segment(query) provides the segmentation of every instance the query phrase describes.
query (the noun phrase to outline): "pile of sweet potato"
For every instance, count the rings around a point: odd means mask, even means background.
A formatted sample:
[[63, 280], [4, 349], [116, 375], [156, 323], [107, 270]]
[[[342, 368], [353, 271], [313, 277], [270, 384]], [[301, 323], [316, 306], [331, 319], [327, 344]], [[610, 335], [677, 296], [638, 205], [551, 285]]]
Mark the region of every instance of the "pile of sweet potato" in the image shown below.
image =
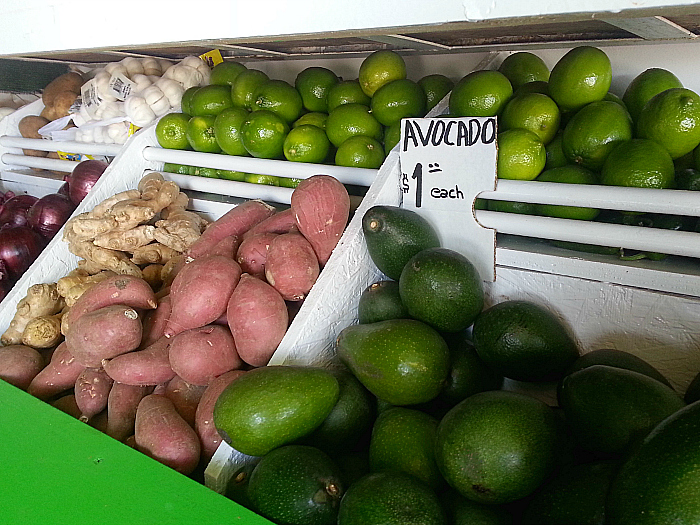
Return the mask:
[[117, 274], [88, 287], [67, 312], [62, 327], [66, 338], [49, 354], [42, 356], [39, 351], [22, 345], [0, 346], [0, 377], [177, 470], [187, 475], [209, 460], [221, 441], [213, 425], [213, 406], [220, 393], [233, 380], [253, 367], [266, 365], [288, 329], [292, 315], [308, 293], [341, 236], [349, 218], [350, 202], [345, 186], [330, 176], [318, 175], [303, 181], [292, 193], [291, 207], [281, 212], [259, 200], [245, 201], [208, 225], [199, 239], [188, 248], [185, 260], [170, 283], [155, 291], [143, 277]]

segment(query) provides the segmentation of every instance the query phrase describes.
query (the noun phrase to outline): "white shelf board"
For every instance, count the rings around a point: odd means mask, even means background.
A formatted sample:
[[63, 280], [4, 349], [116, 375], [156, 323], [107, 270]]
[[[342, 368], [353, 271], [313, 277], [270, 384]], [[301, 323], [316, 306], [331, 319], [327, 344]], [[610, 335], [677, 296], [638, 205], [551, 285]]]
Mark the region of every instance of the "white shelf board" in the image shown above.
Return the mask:
[[[542, 17], [560, 15], [590, 16], [603, 19], [627, 11], [645, 13], [692, 6], [697, 2], [683, 0], [577, 0], [531, 3], [514, 0], [436, 0], [429, 2], [421, 0], [356, 0], [351, 7], [338, 1], [298, 0], [294, 2], [279, 0], [265, 0], [254, 2], [211, 0], [194, 5], [188, 3], [157, 0], [137, 3], [131, 0], [117, 4], [100, 0], [91, 3], [87, 12], [84, 3], [76, 0], [36, 0], [30, 3], [19, 0], [4, 0], [0, 20], [0, 56], [81, 49], [114, 49], [154, 43], [207, 41], [221, 39], [252, 39], [271, 40], [281, 37], [317, 34], [331, 35], [337, 32], [375, 32], [389, 36], [399, 28], [421, 27], [452, 23], [493, 21], [523, 17]], [[77, 23], [78, 18], [85, 18], [86, 23]], [[192, 15], [200, 21], [193, 24]]]

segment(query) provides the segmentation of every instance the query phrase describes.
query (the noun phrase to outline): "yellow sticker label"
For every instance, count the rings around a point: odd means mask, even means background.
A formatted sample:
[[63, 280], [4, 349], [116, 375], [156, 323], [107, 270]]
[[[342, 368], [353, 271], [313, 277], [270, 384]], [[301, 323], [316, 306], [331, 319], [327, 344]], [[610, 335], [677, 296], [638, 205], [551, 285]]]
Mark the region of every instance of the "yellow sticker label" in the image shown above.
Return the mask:
[[61, 160], [79, 161], [82, 160], [91, 160], [94, 158], [90, 155], [88, 155], [77, 153], [70, 153], [61, 151], [57, 151], [57, 154]]
[[218, 64], [223, 62], [223, 58], [219, 49], [215, 49], [210, 51], [199, 56], [203, 60], [205, 61], [210, 68], [212, 68]]
[[141, 129], [141, 127], [137, 126], [132, 123], [130, 123], [128, 131], [128, 136], [131, 136]]

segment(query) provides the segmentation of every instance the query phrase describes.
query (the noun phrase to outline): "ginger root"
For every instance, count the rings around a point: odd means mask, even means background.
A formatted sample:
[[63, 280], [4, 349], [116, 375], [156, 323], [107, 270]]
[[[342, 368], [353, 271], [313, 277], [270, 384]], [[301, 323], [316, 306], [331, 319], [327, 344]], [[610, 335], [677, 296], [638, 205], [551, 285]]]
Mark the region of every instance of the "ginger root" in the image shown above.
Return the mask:
[[104, 270], [110, 270], [123, 275], [132, 275], [138, 277], [142, 277], [141, 269], [131, 261], [126, 253], [97, 246], [89, 240], [84, 240], [71, 243], [70, 248], [71, 252], [77, 256], [83, 258], [100, 267]]
[[126, 231], [112, 231], [98, 235], [94, 238], [93, 243], [97, 246], [110, 249], [131, 252], [150, 243], [155, 239], [154, 235], [155, 227], [150, 225], [140, 225]]
[[59, 294], [64, 298], [66, 306], [73, 306], [79, 297], [88, 289], [95, 284], [104, 280], [109, 277], [116, 275], [114, 271], [104, 270], [92, 275], [82, 269], [79, 268], [72, 271], [66, 276], [58, 280], [56, 284]]
[[22, 336], [27, 325], [31, 320], [38, 317], [54, 315], [61, 311], [64, 306], [64, 301], [58, 292], [55, 283], [48, 284], [42, 283], [33, 285], [28, 288], [27, 295], [18, 302], [16, 312], [6, 331], [0, 337], [0, 341], [3, 345], [22, 344]]
[[22, 344], [37, 349], [45, 349], [57, 346], [61, 341], [63, 337], [61, 330], [61, 320], [64, 312], [59, 312], [58, 314], [45, 316], [36, 317], [28, 322], [22, 335]]
[[174, 249], [156, 242], [138, 248], [133, 251], [131, 261], [135, 264], [140, 265], [163, 264], [167, 263], [170, 259], [179, 254], [180, 252]]
[[207, 223], [205, 219], [198, 214], [182, 209], [170, 210], [167, 214], [167, 218], [157, 221], [155, 225], [156, 229], [154, 233], [155, 239], [162, 244], [171, 248], [179, 252], [183, 252], [200, 237], [203, 230]]

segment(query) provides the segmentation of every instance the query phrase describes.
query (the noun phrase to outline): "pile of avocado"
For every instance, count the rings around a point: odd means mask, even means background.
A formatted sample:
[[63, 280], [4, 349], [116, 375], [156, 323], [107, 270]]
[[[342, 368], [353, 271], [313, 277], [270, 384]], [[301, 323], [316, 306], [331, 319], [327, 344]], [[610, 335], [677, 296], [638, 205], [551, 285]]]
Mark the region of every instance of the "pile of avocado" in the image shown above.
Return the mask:
[[[511, 299], [487, 306], [481, 279], [470, 261], [460, 253], [441, 247], [437, 231], [417, 213], [400, 207], [377, 205], [363, 215], [363, 232], [370, 257], [386, 278], [371, 285], [359, 296], [358, 322], [341, 330], [336, 341], [337, 367], [326, 368], [307, 365], [267, 366], [253, 369], [232, 382], [221, 395], [214, 410], [214, 422], [223, 439], [235, 449], [255, 458], [232, 476], [227, 496], [279, 525], [611, 524], [700, 524], [700, 378], [694, 381], [682, 397], [655, 367], [631, 353], [606, 348], [582, 352], [570, 328], [550, 305]], [[557, 407], [503, 385], [524, 382], [556, 388]]]

